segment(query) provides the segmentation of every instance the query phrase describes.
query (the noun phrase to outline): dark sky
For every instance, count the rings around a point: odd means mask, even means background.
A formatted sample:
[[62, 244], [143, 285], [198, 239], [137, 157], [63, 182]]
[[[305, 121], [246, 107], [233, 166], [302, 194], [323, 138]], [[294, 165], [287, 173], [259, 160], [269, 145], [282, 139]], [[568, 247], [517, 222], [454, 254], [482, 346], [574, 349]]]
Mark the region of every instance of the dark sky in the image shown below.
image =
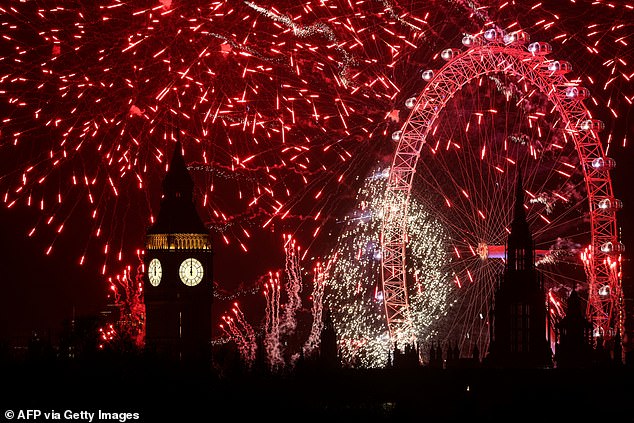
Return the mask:
[[[95, 269], [88, 266], [81, 267], [77, 263], [76, 252], [72, 247], [72, 237], [62, 237], [50, 257], [44, 254], [46, 247], [41, 239], [26, 237], [31, 220], [25, 219], [25, 210], [0, 208], [0, 232], [2, 247], [0, 258], [0, 277], [3, 289], [0, 299], [0, 338], [26, 339], [33, 330], [56, 335], [65, 319], [70, 319], [74, 312], [77, 316], [98, 314], [107, 304], [108, 285], [105, 277]], [[227, 246], [215, 239], [215, 279], [230, 292], [241, 285], [252, 286], [263, 270], [283, 267], [284, 258], [281, 241], [281, 233], [264, 233], [251, 243], [252, 248], [248, 254], [237, 252], [235, 246]], [[612, 155], [617, 160], [617, 168], [612, 172], [615, 195], [623, 200], [625, 209], [619, 213], [619, 224], [622, 229], [622, 237], [627, 249], [625, 260], [634, 249], [633, 239], [634, 207], [634, 190], [630, 187], [633, 182], [634, 156], [631, 148], [614, 148]], [[630, 277], [626, 275], [624, 286], [626, 297], [631, 297]], [[216, 305], [215, 315], [223, 312], [223, 304], [220, 300]], [[257, 245], [266, 245], [260, 251]], [[67, 249], [72, 254], [64, 254]], [[262, 309], [265, 303], [261, 300]]]
[[[98, 315], [108, 305], [109, 286], [106, 278], [118, 272], [109, 273], [105, 276], [100, 273], [99, 266], [79, 266], [76, 248], [72, 244], [74, 240], [69, 236], [60, 237], [51, 255], [44, 255], [47, 245], [37, 237], [30, 238], [26, 236], [33, 220], [25, 219], [24, 210], [0, 208], [0, 234], [3, 247], [0, 256], [0, 279], [3, 292], [0, 296], [0, 339], [24, 340], [34, 331], [44, 334], [49, 334], [55, 339], [65, 320], [71, 319], [74, 312], [77, 317]], [[217, 292], [221, 298], [216, 301], [214, 313], [219, 324], [219, 316], [229, 310], [231, 301], [221, 299], [239, 290], [254, 286], [259, 277], [267, 271], [284, 268], [284, 255], [282, 243], [282, 233], [276, 231], [255, 235], [248, 253], [240, 252], [235, 245], [226, 246], [220, 239], [214, 239], [214, 279], [224, 290]], [[247, 296], [254, 299], [264, 308], [262, 295], [255, 294]], [[137, 244], [143, 244], [143, 235], [142, 231]], [[260, 250], [259, 245], [267, 246]]]
[[[7, 338], [26, 338], [33, 329], [54, 334], [60, 329], [63, 320], [72, 318], [74, 312], [77, 316], [98, 314], [107, 304], [108, 285], [104, 276], [94, 267], [80, 267], [77, 263], [77, 248], [73, 248], [73, 236], [64, 236], [56, 243], [52, 255], [45, 256], [46, 245], [40, 237], [27, 238], [26, 234], [36, 218], [27, 216], [23, 206], [8, 210], [0, 205], [0, 278], [2, 289], [0, 297], [0, 340]], [[283, 255], [281, 249], [281, 232], [263, 234], [260, 240], [255, 239], [250, 242], [250, 251], [247, 255], [239, 252], [234, 245], [227, 247], [220, 239], [215, 240], [215, 278], [229, 290], [237, 288], [242, 283], [249, 285], [265, 270], [283, 266]], [[626, 250], [625, 259], [634, 251], [634, 188], [634, 145], [623, 148], [615, 145], [610, 152], [610, 156], [615, 158], [618, 167], [612, 172], [615, 195], [623, 201], [625, 209], [619, 213], [618, 218]], [[629, 131], [629, 144], [634, 142], [633, 128], [626, 126], [615, 131], [613, 139], [619, 142]], [[626, 125], [634, 117], [630, 110], [629, 117], [619, 117], [620, 124]], [[626, 296], [630, 296], [629, 279], [627, 275], [624, 284]], [[138, 228], [139, 236], [144, 232]], [[138, 243], [143, 243], [140, 237]]]
[[20, 221], [25, 211], [0, 208], [0, 230], [2, 246], [0, 257], [0, 280], [2, 280], [2, 292], [0, 303], [0, 338], [27, 337], [32, 330], [38, 330], [44, 333], [48, 331], [53, 335], [58, 331], [63, 320], [72, 318], [74, 308], [76, 315], [93, 314], [104, 306], [108, 286], [95, 269], [79, 266], [74, 255], [64, 254], [63, 244], [50, 256], [44, 255], [45, 247], [40, 239], [27, 237], [28, 228], [26, 223]]

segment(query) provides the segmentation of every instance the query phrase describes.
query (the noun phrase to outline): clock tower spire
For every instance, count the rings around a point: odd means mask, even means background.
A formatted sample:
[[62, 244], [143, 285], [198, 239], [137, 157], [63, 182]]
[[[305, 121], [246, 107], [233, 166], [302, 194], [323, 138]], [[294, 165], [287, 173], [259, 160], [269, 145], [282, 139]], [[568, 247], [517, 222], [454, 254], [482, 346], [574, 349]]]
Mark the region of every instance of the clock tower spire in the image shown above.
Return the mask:
[[196, 209], [194, 202], [194, 184], [185, 162], [180, 141], [178, 141], [163, 181], [163, 192], [157, 221], [146, 231], [146, 275], [144, 281], [144, 294], [146, 309], [146, 346], [149, 352], [161, 357], [191, 362], [209, 359], [211, 350], [211, 307], [213, 295], [212, 256], [211, 238]]

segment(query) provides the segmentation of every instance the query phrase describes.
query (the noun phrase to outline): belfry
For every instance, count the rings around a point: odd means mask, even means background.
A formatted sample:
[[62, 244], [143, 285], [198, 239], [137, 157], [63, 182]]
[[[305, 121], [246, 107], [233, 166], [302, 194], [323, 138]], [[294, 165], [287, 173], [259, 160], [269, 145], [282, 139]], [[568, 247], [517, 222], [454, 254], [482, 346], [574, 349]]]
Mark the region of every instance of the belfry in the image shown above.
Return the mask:
[[146, 349], [159, 357], [190, 362], [210, 359], [211, 353], [211, 308], [213, 296], [212, 251], [211, 238], [197, 211], [193, 200], [194, 184], [184, 161], [181, 143], [177, 142], [168, 170], [163, 181], [163, 194], [157, 221], [146, 231], [145, 254], [146, 273], [144, 281], [144, 294], [146, 310]]

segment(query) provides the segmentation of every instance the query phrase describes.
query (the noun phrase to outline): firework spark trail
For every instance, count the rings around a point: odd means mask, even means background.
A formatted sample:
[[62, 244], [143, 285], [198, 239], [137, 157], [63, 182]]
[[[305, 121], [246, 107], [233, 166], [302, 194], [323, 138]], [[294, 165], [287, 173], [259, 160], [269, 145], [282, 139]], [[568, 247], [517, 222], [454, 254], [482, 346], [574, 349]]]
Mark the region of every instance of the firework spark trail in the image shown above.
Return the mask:
[[321, 335], [323, 327], [323, 322], [322, 318], [323, 310], [323, 300], [326, 283], [329, 277], [330, 270], [337, 258], [336, 254], [330, 259], [329, 259], [325, 266], [321, 263], [316, 263], [314, 270], [313, 289], [311, 297], [312, 299], [312, 324], [310, 333], [307, 340], [304, 345], [303, 349], [305, 356], [309, 357], [319, 345]]
[[217, 345], [229, 343], [234, 342], [242, 358], [246, 358], [247, 354], [242, 353], [247, 351], [243, 347], [244, 343], [243, 334], [234, 327], [233, 319], [230, 315], [224, 314], [226, 315], [221, 316], [221, 320], [225, 323], [221, 323], [217, 326], [223, 331], [224, 336], [215, 341]]
[[243, 361], [246, 365], [250, 368], [254, 362], [257, 348], [254, 330], [248, 322], [246, 321], [238, 303], [234, 302], [232, 310], [231, 310], [234, 316], [223, 315], [222, 319], [226, 324], [226, 329], [224, 325], [220, 325], [227, 336], [236, 343]]
[[230, 340], [233, 340], [238, 348], [242, 361], [246, 366], [247, 368], [251, 368], [255, 360], [257, 347], [255, 338], [255, 334], [250, 324], [246, 322], [242, 313], [239, 308], [238, 303], [234, 303], [234, 307], [232, 309], [234, 316], [222, 315], [222, 319], [226, 324], [226, 330], [224, 325], [219, 325], [223, 330]]
[[[3, 157], [11, 164], [0, 178], [5, 207], [37, 207], [45, 217], [27, 232], [47, 239], [46, 253], [52, 254], [56, 240], [75, 225], [90, 228], [77, 253], [80, 263], [102, 261], [104, 272], [130, 248], [123, 242], [124, 227], [111, 225], [133, 203], [155, 187], [172, 145], [168, 132], [180, 126], [188, 159], [249, 174], [249, 186], [223, 192], [211, 183], [200, 190], [208, 195], [204, 208], [211, 226], [223, 235], [225, 242], [245, 250], [248, 237], [242, 232], [268, 219], [288, 219], [307, 214], [300, 199], [312, 196], [322, 202], [312, 210], [328, 210], [327, 193], [354, 178], [354, 163], [377, 138], [384, 137], [390, 125], [386, 118], [413, 84], [412, 79], [436, 53], [435, 49], [453, 42], [454, 23], [470, 27], [497, 22], [506, 29], [527, 28], [533, 37], [554, 43], [565, 57], [581, 56], [582, 82], [598, 88], [594, 104], [606, 104], [615, 122], [632, 103], [631, 16], [631, 2], [614, 6], [595, 1], [591, 6], [558, 1], [530, 2], [504, 2], [453, 0], [400, 4], [387, 0], [360, 3], [344, 1], [260, 3], [249, 1], [188, 2], [160, 1], [155, 7], [109, 0], [81, 1], [60, 8], [57, 1], [17, 2], [1, 7], [0, 88], [6, 102], [1, 112]], [[152, 217], [151, 207], [138, 211], [144, 227]], [[312, 212], [315, 228], [330, 216]], [[88, 256], [91, 250], [107, 251], [104, 258]], [[222, 183], [239, 186], [230, 174]], [[342, 81], [342, 69], [348, 71], [348, 78]], [[231, 216], [245, 216], [227, 224]], [[248, 213], [253, 207], [265, 213]]]
[[[406, 20], [395, 10], [394, 3], [388, 0], [376, 0], [380, 1], [388, 15], [403, 25], [408, 27], [413, 30], [420, 31], [421, 29], [420, 27]], [[425, 22], [423, 21], [419, 19], [420, 22]]]
[[117, 322], [108, 324], [106, 330], [100, 329], [104, 341], [110, 342], [116, 337], [122, 339], [127, 338], [133, 341], [137, 347], [142, 348], [145, 341], [145, 334], [144, 321], [145, 309], [143, 293], [143, 286], [144, 266], [139, 254], [138, 258], [140, 262], [135, 271], [133, 272], [131, 266], [127, 266], [122, 273], [108, 278], [108, 282], [110, 285], [110, 291], [113, 296], [113, 304], [118, 310]]
[[[232, 333], [225, 327], [225, 324], [221, 323], [219, 326], [225, 336], [223, 337], [225, 338], [221, 338], [220, 337], [221, 341], [215, 341], [219, 344], [223, 344], [232, 341], [234, 337]], [[225, 315], [221, 317], [221, 320], [225, 321], [229, 317]]]
[[234, 317], [225, 315], [221, 319], [226, 323], [220, 325], [221, 328], [230, 339], [235, 343], [237, 347], [242, 360], [248, 365], [252, 364], [252, 360], [250, 360], [250, 349], [248, 341], [245, 336], [245, 335], [236, 324]]
[[491, 22], [491, 19], [486, 11], [486, 7], [483, 7], [476, 2], [468, 0], [449, 0], [449, 2], [455, 3], [459, 5], [465, 9], [470, 11], [471, 14], [475, 16], [479, 19], [481, 23]]
[[114, 340], [118, 338], [119, 336], [113, 324], [107, 324], [106, 326], [98, 329], [99, 334], [99, 338], [101, 342], [98, 346], [99, 349], [103, 349], [107, 344], [111, 344]]
[[[212, 184], [200, 190], [215, 194], [204, 207], [214, 228], [246, 250], [246, 228], [270, 217], [292, 218], [298, 203], [292, 196], [299, 190], [321, 186], [334, 175], [338, 185], [343, 172], [330, 164], [351, 159], [357, 139], [373, 136], [385, 124], [378, 118], [399, 88], [386, 83], [378, 64], [352, 75], [358, 90], [342, 90], [341, 69], [348, 70], [355, 55], [372, 64], [382, 55], [384, 39], [394, 50], [409, 45], [396, 34], [385, 34], [377, 41], [364, 28], [367, 19], [383, 21], [381, 14], [348, 15], [351, 4], [339, 4], [333, 9], [321, 4], [314, 11], [307, 5], [279, 4], [280, 12], [266, 9], [251, 2], [177, 3], [166, 1], [151, 9], [110, 1], [87, 2], [59, 9], [53, 0], [36, 9], [30, 3], [2, 9], [3, 53], [0, 63], [0, 91], [8, 94], [8, 109], [3, 108], [3, 145], [16, 158], [7, 174], [0, 176], [6, 207], [18, 205], [38, 206], [45, 215], [52, 215], [45, 225], [36, 224], [29, 236], [43, 234], [45, 226], [57, 223], [60, 234], [77, 219], [67, 219], [77, 203], [88, 203], [92, 227], [84, 248], [87, 252], [96, 240], [104, 254], [104, 273], [113, 251], [117, 257], [125, 253], [121, 229], [114, 230], [106, 223], [154, 185], [171, 147], [173, 127], [179, 127], [190, 160], [249, 174], [250, 187], [228, 191], [238, 194], [236, 206], [220, 207]], [[34, 156], [22, 155], [32, 141], [38, 147]], [[153, 217], [150, 209], [141, 212], [144, 227]], [[244, 214], [244, 220], [226, 226], [229, 217]], [[374, 104], [355, 98], [361, 94], [376, 97]], [[55, 173], [72, 182], [56, 186]], [[308, 25], [300, 22], [315, 21], [314, 12], [329, 17]], [[265, 215], [247, 213], [252, 206], [265, 211]], [[79, 261], [83, 264], [94, 258], [83, 252]], [[223, 135], [220, 141], [212, 137], [216, 132]], [[325, 133], [339, 137], [335, 143]], [[45, 251], [53, 251], [54, 239]], [[364, 117], [355, 113], [362, 106]], [[232, 174], [225, 181], [232, 185]]]
[[323, 23], [319, 23], [308, 26], [297, 25], [289, 16], [283, 16], [255, 4], [253, 2], [245, 1], [245, 4], [267, 17], [275, 21], [283, 24], [292, 30], [292, 33], [300, 38], [305, 38], [317, 35], [321, 35], [334, 44], [336, 49], [343, 57], [343, 63], [339, 74], [339, 79], [345, 88], [351, 83], [348, 76], [350, 66], [354, 64], [352, 57], [345, 49], [341, 48], [334, 32], [329, 26]]
[[300, 293], [302, 289], [302, 282], [300, 262], [300, 247], [290, 235], [284, 235], [285, 264], [285, 273], [286, 279], [285, 290], [287, 294], [287, 302], [285, 306], [280, 326], [281, 334], [286, 335], [293, 333], [297, 326], [297, 312], [301, 306], [301, 300]]
[[[301, 220], [302, 228], [315, 238], [325, 222], [333, 222], [342, 214], [327, 202], [339, 202], [342, 187], [352, 187], [363, 163], [393, 150], [385, 136], [399, 120], [399, 103], [420, 88], [420, 71], [433, 64], [439, 49], [459, 43], [454, 34], [492, 25], [509, 30], [525, 29], [533, 40], [552, 43], [554, 59], [570, 61], [579, 83], [591, 89], [590, 107], [606, 108], [607, 144], [626, 145], [622, 123], [633, 102], [632, 24], [634, 7], [631, 1], [613, 3], [551, 0], [528, 2], [504, 2], [461, 0], [413, 1], [405, 5], [383, 0], [362, 3], [334, 0], [326, 2], [251, 2], [159, 1], [155, 7], [110, 0], [80, 1], [60, 7], [57, 0], [0, 5], [0, 82], [1, 160], [0, 191], [6, 208], [38, 210], [43, 216], [26, 232], [46, 239], [45, 253], [52, 254], [57, 239], [87, 227], [85, 239], [76, 241], [80, 264], [99, 262], [103, 273], [125, 261], [132, 250], [124, 241], [125, 225], [117, 224], [134, 204], [141, 228], [154, 218], [145, 194], [158, 187], [173, 144], [173, 127], [181, 128], [187, 160], [224, 171], [209, 176], [200, 190], [206, 220], [226, 244], [246, 250], [253, 228], [262, 228], [261, 222]], [[344, 334], [374, 333], [364, 325], [380, 327], [380, 317], [371, 318], [381, 300], [379, 287], [358, 278], [348, 291], [360, 297], [368, 289], [373, 297], [355, 313], [345, 309], [334, 319], [351, 330]], [[381, 335], [344, 338], [346, 345], [370, 347]], [[429, 282], [417, 272], [416, 284], [431, 293]], [[366, 246], [356, 245], [350, 256], [366, 252]], [[509, 134], [509, 141], [528, 142], [518, 134]], [[349, 70], [348, 79], [342, 81], [341, 70]]]
[[238, 303], [234, 303], [234, 307], [233, 311], [236, 317], [236, 321], [238, 322], [241, 327], [241, 333], [244, 333], [245, 346], [246, 350], [244, 359], [248, 366], [250, 367], [253, 363], [256, 357], [257, 346], [255, 333], [252, 327], [246, 320], [243, 313], [239, 307]]
[[291, 29], [292, 29], [293, 34], [301, 38], [308, 37], [317, 34], [324, 34], [329, 41], [337, 41], [333, 31], [328, 26], [323, 24], [319, 24], [308, 26], [297, 25], [289, 16], [283, 16], [278, 14], [263, 7], [259, 6], [252, 2], [246, 1], [244, 3], [255, 10], [273, 20], [282, 23]]
[[279, 273], [269, 272], [269, 281], [265, 286], [264, 293], [266, 300], [266, 318], [264, 340], [264, 344], [269, 366], [272, 371], [277, 371], [283, 368], [285, 364], [283, 356], [282, 347], [280, 341], [280, 323], [279, 319], [280, 297], [280, 286]]

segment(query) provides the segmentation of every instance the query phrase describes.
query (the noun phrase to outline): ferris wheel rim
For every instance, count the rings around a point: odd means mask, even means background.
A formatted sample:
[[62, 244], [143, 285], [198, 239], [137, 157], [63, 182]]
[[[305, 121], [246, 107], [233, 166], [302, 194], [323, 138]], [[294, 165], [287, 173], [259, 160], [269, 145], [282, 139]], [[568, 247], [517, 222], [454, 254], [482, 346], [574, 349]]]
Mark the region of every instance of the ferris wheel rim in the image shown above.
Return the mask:
[[[615, 200], [608, 168], [594, 166], [594, 162], [607, 160], [602, 144], [593, 125], [586, 122], [594, 122], [582, 99], [568, 96], [568, 92], [574, 88], [576, 93], [585, 88], [567, 80], [563, 74], [549, 70], [548, 64], [554, 62], [545, 59], [545, 54], [536, 54], [522, 45], [506, 45], [502, 43], [473, 44], [465, 51], [450, 49], [451, 56], [444, 66], [428, 80], [426, 87], [408, 106], [412, 109], [400, 130], [392, 136], [397, 142], [385, 192], [384, 208], [381, 227], [381, 278], [384, 294], [384, 303], [388, 329], [392, 342], [398, 344], [411, 341], [413, 337], [407, 290], [406, 270], [407, 216], [413, 180], [421, 150], [431, 129], [451, 97], [470, 81], [482, 76], [495, 73], [511, 74], [527, 80], [546, 96], [563, 120], [565, 133], [571, 137], [578, 155], [587, 192], [587, 209], [590, 216], [591, 240], [585, 260], [589, 291], [588, 314], [600, 332], [609, 334], [615, 318], [620, 318], [621, 288], [616, 272], [610, 271], [611, 251], [602, 252], [603, 245], [618, 245], [615, 211], [607, 212], [597, 205], [602, 201]], [[609, 289], [608, 298], [598, 292], [607, 285]]]

